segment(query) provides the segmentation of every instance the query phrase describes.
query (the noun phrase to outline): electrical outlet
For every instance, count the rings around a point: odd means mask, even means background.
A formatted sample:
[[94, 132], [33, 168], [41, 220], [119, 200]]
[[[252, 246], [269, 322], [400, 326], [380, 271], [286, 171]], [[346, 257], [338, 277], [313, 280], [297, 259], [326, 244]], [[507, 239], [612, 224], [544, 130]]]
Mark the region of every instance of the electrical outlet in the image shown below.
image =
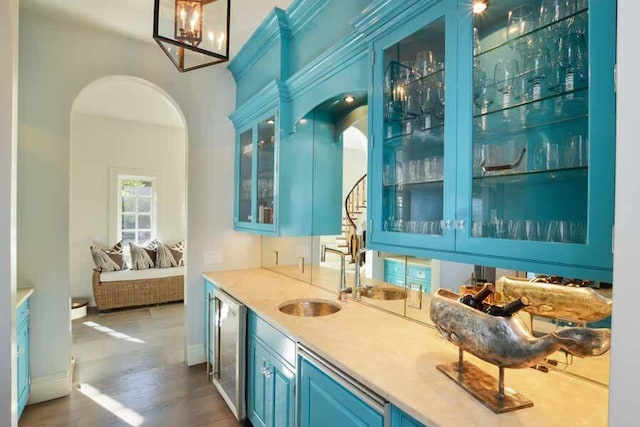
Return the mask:
[[420, 309], [422, 308], [422, 286], [417, 284], [410, 283], [409, 285], [407, 301], [407, 305], [413, 308]]

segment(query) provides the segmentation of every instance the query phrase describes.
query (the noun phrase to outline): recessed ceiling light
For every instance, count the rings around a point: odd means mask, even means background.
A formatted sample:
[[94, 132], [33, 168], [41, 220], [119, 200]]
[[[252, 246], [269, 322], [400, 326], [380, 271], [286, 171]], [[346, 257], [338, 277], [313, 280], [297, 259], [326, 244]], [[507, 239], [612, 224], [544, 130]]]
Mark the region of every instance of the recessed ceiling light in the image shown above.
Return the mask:
[[266, 123], [271, 125], [275, 124], [275, 123], [274, 119], [268, 119], [266, 122]]
[[353, 103], [355, 100], [356, 99], [352, 96], [348, 96], [344, 98], [345, 102], [349, 103]]
[[307, 123], [307, 119], [305, 118], [303, 118], [299, 120], [299, 123], [304, 125], [305, 124]]
[[473, 12], [474, 14], [478, 14], [484, 12], [489, 6], [489, 1], [487, 0], [474, 0], [473, 3]]

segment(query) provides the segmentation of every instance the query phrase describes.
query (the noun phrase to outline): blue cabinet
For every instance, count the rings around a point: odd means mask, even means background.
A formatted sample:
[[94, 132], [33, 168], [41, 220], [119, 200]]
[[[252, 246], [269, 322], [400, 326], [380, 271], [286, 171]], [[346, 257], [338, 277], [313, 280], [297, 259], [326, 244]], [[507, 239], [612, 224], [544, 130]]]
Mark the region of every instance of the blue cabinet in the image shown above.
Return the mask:
[[410, 287], [414, 289], [419, 286], [422, 291], [429, 293], [431, 286], [431, 268], [425, 260], [420, 260], [413, 258], [402, 259], [387, 257], [384, 261], [384, 281], [391, 284]]
[[[522, 2], [507, 0], [474, 17], [469, 0], [414, 3], [395, 16], [389, 11], [386, 30], [371, 39], [374, 61], [370, 135], [374, 142], [369, 165], [370, 176], [369, 247], [378, 250], [606, 281], [611, 281], [615, 140], [615, 90], [614, 86], [616, 2], [570, 0], [554, 11], [535, 11], [525, 4], [523, 25], [506, 27], [509, 10], [517, 8]], [[384, 15], [379, 9], [370, 13]]]
[[420, 423], [413, 418], [394, 406], [392, 406], [391, 409], [391, 424], [390, 422], [391, 427], [424, 427], [424, 425]]
[[30, 352], [30, 302], [28, 298], [18, 307], [17, 318], [17, 385], [18, 407], [18, 417], [20, 417], [29, 398], [30, 394], [30, 366], [29, 362]]
[[321, 368], [306, 358], [300, 358], [299, 363], [299, 427], [308, 427], [339, 426], [343, 427], [356, 426], [380, 427], [384, 426], [384, 410], [376, 409], [361, 396], [356, 394], [355, 388], [336, 376], [332, 375], [325, 369]]
[[210, 364], [214, 364], [214, 316], [215, 310], [214, 303], [214, 299], [216, 287], [213, 283], [205, 279], [204, 282], [204, 322], [203, 326], [205, 360]]
[[295, 343], [280, 332], [251, 312], [249, 318], [248, 352], [247, 357], [247, 398], [248, 418], [255, 427], [291, 427], [295, 425], [295, 368], [286, 359], [291, 360], [291, 356], [295, 353]]

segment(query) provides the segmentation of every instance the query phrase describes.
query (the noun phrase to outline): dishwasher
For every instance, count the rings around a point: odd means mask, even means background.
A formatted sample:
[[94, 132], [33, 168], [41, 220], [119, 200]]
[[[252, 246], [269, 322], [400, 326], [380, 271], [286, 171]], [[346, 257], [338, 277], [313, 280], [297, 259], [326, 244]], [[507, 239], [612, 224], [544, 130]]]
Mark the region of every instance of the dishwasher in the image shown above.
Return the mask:
[[239, 422], [245, 418], [245, 391], [246, 363], [245, 352], [247, 310], [245, 306], [223, 291], [216, 289], [213, 299], [214, 304], [213, 323], [213, 382], [227, 404]]

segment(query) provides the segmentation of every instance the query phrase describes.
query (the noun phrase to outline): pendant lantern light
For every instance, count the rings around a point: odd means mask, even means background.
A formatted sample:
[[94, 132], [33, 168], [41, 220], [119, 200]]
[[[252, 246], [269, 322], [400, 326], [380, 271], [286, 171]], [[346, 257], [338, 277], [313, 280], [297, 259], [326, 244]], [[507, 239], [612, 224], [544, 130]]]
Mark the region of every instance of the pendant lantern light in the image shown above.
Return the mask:
[[153, 37], [180, 72], [184, 72], [227, 61], [229, 57], [229, 38], [230, 0], [155, 0], [154, 13], [154, 32]]

